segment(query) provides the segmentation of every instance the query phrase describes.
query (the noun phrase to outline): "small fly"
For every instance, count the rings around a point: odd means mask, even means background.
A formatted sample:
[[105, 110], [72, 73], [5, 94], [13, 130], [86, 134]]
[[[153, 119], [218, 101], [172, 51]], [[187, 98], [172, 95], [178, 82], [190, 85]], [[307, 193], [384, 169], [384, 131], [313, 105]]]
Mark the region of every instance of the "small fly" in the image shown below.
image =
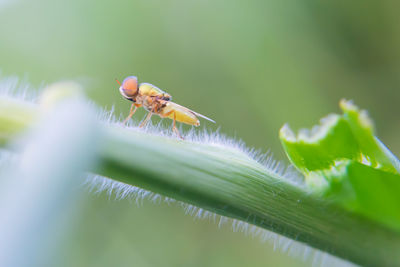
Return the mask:
[[138, 85], [137, 77], [133, 76], [129, 76], [121, 83], [117, 80], [116, 80], [120, 86], [119, 91], [124, 98], [133, 102], [131, 106], [129, 116], [124, 120], [124, 124], [131, 118], [139, 107], [144, 107], [149, 113], [140, 125], [139, 127], [144, 127], [154, 113], [163, 118], [168, 118], [173, 120], [172, 128], [179, 138], [183, 139], [180, 134], [176, 126], [176, 121], [190, 125], [199, 126], [200, 124], [198, 117], [200, 117], [215, 123], [215, 121], [207, 117], [180, 105], [170, 101], [173, 98], [169, 94], [165, 92], [153, 85], [148, 83], [142, 83]]

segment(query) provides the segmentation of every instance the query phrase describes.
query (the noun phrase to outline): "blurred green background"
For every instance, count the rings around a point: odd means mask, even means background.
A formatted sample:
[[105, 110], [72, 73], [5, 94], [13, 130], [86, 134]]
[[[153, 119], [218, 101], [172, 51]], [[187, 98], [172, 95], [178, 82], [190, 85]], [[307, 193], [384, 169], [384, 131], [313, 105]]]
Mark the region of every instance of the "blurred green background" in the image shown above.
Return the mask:
[[[295, 128], [312, 126], [323, 116], [331, 112], [338, 112], [338, 101], [342, 98], [352, 99], [360, 106], [367, 109], [375, 120], [379, 136], [395, 154], [400, 155], [400, 143], [397, 137], [400, 131], [398, 102], [400, 95], [400, 17], [398, 13], [400, 2], [386, 0], [380, 1], [293, 1], [151, 0], [117, 1], [0, 0], [0, 68], [2, 76], [19, 75], [36, 87], [69, 78], [84, 83], [88, 95], [101, 106], [109, 108], [115, 104], [116, 113], [128, 113], [130, 103], [120, 97], [115, 79], [131, 75], [137, 75], [140, 82], [150, 82], [170, 93], [174, 101], [216, 120], [216, 126], [204, 121], [201, 127], [219, 129], [222, 133], [243, 139], [249, 146], [272, 151], [278, 159], [285, 159], [278, 138], [278, 130], [286, 121]], [[65, 252], [65, 261], [77, 266], [301, 266], [308, 264], [273, 251], [271, 246], [231, 231], [228, 226], [220, 229], [206, 221], [196, 221], [174, 205], [152, 204], [146, 202], [142, 208], [126, 200], [118, 201], [108, 200], [106, 193], [96, 197], [88, 194], [82, 204], [82, 213], [75, 218], [76, 225]], [[139, 120], [145, 115], [142, 110], [134, 119]]]

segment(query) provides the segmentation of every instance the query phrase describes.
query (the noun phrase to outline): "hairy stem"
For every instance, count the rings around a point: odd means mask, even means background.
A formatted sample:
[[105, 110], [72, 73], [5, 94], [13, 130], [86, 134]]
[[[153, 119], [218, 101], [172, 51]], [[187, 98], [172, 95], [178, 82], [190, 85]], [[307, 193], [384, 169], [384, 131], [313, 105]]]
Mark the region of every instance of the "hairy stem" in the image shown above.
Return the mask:
[[[97, 168], [88, 170], [103, 176], [152, 191], [200, 207], [218, 214], [241, 220], [275, 232], [356, 263], [369, 266], [400, 265], [400, 235], [380, 225], [345, 211], [341, 208], [313, 196], [303, 188], [293, 184], [273, 172], [240, 150], [219, 144], [183, 141], [153, 135], [116, 125], [104, 124], [97, 129], [101, 134], [97, 154], [100, 163]], [[0, 127], [0, 143], [6, 143], [12, 135], [30, 125], [33, 120], [21, 120], [25, 115], [33, 117], [40, 112], [38, 108], [27, 109], [19, 102], [11, 102], [0, 97], [0, 125], [9, 123], [10, 127]], [[12, 116], [7, 112], [10, 108], [15, 112]], [[4, 101], [9, 105], [3, 105]]]

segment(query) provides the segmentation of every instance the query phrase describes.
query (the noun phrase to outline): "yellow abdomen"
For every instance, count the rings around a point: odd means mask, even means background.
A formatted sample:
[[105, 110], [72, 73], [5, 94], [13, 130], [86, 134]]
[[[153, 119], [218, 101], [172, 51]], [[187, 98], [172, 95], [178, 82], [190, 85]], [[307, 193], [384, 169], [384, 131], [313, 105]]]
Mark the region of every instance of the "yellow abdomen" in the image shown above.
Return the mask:
[[194, 113], [194, 112], [189, 109], [177, 104], [173, 102], [167, 102], [165, 107], [163, 108], [161, 113], [160, 114], [161, 117], [167, 117], [173, 120], [175, 115], [175, 117], [176, 121], [191, 125], [197, 126], [201, 125], [197, 117]]

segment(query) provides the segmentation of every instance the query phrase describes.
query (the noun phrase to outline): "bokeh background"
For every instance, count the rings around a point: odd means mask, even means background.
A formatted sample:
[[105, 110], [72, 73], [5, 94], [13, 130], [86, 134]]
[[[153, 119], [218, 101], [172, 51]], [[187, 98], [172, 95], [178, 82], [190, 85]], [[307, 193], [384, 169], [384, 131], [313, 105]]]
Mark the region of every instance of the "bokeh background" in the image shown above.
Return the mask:
[[[220, 128], [221, 133], [244, 140], [249, 146], [272, 151], [277, 159], [285, 159], [278, 138], [278, 130], [286, 121], [294, 128], [313, 126], [323, 116], [331, 112], [339, 112], [338, 101], [342, 98], [353, 99], [359, 106], [368, 109], [376, 124], [378, 135], [396, 155], [400, 154], [399, 132], [400, 96], [400, 2], [386, 0], [340, 1], [184, 0], [83, 1], [79, 0], [0, 0], [0, 68], [2, 76], [18, 75], [37, 88], [59, 80], [75, 80], [83, 84], [89, 97], [101, 106], [107, 108], [115, 107], [116, 113], [128, 113], [130, 103], [120, 97], [115, 79], [135, 74], [141, 82], [150, 82], [170, 93], [175, 101], [216, 120], [216, 126], [204, 121], [202, 127], [214, 129]], [[306, 266], [310, 263], [273, 251], [271, 244], [265, 244], [225, 227], [221, 229], [206, 221], [196, 221], [175, 205], [155, 204], [145, 201], [141, 207], [126, 200], [114, 201], [105, 194], [93, 195], [87, 193], [81, 202], [81, 211], [73, 218], [74, 224], [62, 254], [62, 262], [70, 266]], [[142, 110], [134, 119], [138, 122], [145, 114]]]

